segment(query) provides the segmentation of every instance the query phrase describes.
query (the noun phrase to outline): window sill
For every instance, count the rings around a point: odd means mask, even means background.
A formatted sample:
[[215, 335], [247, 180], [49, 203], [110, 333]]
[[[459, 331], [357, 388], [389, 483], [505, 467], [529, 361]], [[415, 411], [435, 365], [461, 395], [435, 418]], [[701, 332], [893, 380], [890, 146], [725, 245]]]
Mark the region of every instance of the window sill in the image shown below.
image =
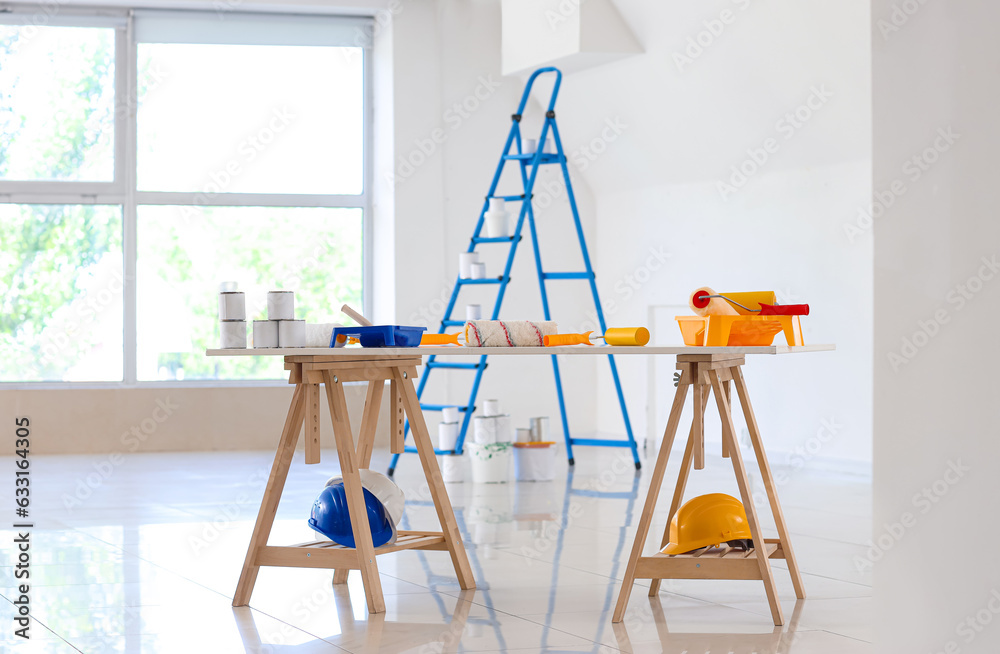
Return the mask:
[[175, 389], [198, 388], [204, 389], [225, 388], [257, 388], [286, 387], [290, 386], [286, 380], [213, 380], [169, 381], [144, 381], [131, 383], [117, 382], [6, 382], [0, 383], [0, 391], [13, 390], [90, 390]]

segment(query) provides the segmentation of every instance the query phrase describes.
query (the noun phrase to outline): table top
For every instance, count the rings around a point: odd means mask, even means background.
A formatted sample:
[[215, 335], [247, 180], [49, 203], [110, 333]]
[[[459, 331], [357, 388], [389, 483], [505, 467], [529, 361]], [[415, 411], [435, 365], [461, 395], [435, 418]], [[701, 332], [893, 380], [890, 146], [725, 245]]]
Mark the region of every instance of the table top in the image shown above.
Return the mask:
[[593, 346], [579, 345], [544, 347], [488, 347], [438, 346], [367, 348], [352, 346], [341, 348], [276, 348], [210, 349], [205, 352], [207, 356], [356, 356], [360, 354], [379, 356], [420, 356], [435, 355], [439, 356], [526, 355], [690, 355], [725, 354], [739, 355], [754, 354], [767, 354], [771, 355], [829, 351], [835, 350], [833, 343], [801, 346], [775, 345], [750, 347], [746, 346], [709, 347], [699, 346]]

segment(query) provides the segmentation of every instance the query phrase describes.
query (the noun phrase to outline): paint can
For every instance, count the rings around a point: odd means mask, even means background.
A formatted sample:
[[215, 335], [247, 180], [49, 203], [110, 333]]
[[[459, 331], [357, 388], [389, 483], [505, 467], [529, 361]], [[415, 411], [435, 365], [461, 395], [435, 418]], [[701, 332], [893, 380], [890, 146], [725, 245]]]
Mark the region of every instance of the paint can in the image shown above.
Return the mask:
[[294, 292], [290, 291], [270, 291], [267, 295], [267, 311], [269, 320], [294, 320]]
[[220, 321], [221, 349], [245, 349], [247, 344], [247, 328], [246, 321], [241, 321], [234, 320], [230, 321]]
[[243, 292], [231, 291], [219, 292], [219, 321], [246, 321], [245, 304], [245, 295]]
[[305, 343], [305, 320], [278, 320], [278, 347], [287, 348], [304, 347]]
[[278, 321], [264, 320], [255, 320], [253, 323], [253, 332], [252, 341], [254, 349], [261, 348], [274, 348], [278, 347]]

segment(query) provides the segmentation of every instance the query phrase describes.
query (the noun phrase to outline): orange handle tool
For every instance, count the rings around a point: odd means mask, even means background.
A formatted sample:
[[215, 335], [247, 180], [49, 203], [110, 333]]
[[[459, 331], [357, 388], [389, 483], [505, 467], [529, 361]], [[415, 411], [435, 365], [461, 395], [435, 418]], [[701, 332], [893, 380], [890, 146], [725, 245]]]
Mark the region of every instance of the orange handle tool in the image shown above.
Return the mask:
[[544, 336], [544, 345], [548, 346], [573, 345], [577, 344], [592, 345], [590, 338], [592, 331], [581, 334], [564, 334], [548, 335]]
[[592, 339], [604, 339], [607, 345], [622, 346], [645, 346], [649, 341], [650, 336], [647, 329], [643, 327], [636, 328], [608, 328], [603, 336], [592, 336], [592, 330], [582, 334], [560, 334], [543, 337], [545, 346], [572, 345], [580, 344], [593, 345]]
[[459, 333], [451, 334], [430, 334], [424, 333], [421, 338], [421, 345], [448, 345], [450, 344], [459, 345]]

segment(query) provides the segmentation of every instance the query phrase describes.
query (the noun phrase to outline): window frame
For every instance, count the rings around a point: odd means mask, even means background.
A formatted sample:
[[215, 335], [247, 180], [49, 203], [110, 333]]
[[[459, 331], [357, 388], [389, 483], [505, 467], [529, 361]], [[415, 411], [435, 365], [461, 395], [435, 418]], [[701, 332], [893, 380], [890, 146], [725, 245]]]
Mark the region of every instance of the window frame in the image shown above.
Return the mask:
[[[121, 381], [93, 382], [56, 381], [0, 381], [0, 389], [119, 389], [124, 388], [268, 387], [288, 385], [286, 380], [166, 380], [138, 381], [137, 376], [137, 291], [136, 284], [138, 207], [144, 205], [261, 207], [360, 208], [363, 212], [362, 235], [362, 310], [368, 313], [372, 307], [373, 213], [373, 68], [371, 43], [359, 38], [354, 47], [362, 47], [363, 119], [363, 187], [360, 195], [326, 194], [226, 193], [137, 191], [137, 106], [131, 99], [137, 97], [138, 43], [135, 38], [134, 11], [130, 9], [59, 7], [57, 14], [47, 5], [9, 5], [5, 3], [0, 9], [0, 25], [24, 25], [74, 27], [106, 27], [115, 29], [115, 68], [114, 179], [110, 182], [68, 181], [0, 180], [0, 204], [107, 205], [121, 207], [123, 230], [123, 368]], [[209, 21], [218, 20], [218, 10], [185, 10], [185, 14], [200, 13]], [[287, 12], [262, 13], [240, 12], [245, 15], [295, 16]], [[358, 21], [358, 16], [343, 16], [345, 20]]]

